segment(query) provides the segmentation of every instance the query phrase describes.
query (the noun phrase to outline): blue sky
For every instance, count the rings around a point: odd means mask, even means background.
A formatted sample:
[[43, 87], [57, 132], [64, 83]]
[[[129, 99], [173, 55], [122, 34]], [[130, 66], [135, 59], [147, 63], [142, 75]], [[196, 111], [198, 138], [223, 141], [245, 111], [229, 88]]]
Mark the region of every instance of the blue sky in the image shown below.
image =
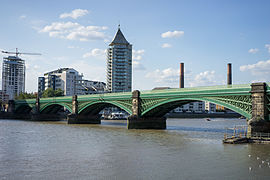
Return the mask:
[[[30, 92], [37, 91], [37, 77], [49, 71], [64, 67], [72, 67], [84, 75], [84, 79], [106, 81], [106, 62], [105, 51], [117, 30], [118, 23], [120, 22], [122, 31], [126, 38], [133, 46], [133, 89], [147, 90], [159, 86], [179, 87], [179, 62], [185, 62], [185, 87], [198, 86], [218, 85], [226, 83], [226, 66], [229, 61], [233, 66], [233, 84], [249, 83], [257, 81], [270, 81], [270, 1], [264, 0], [257, 1], [253, 0], [195, 0], [161, 1], [153, 0], [143, 1], [139, 0], [135, 1], [127, 0], [101, 1], [79, 0], [70, 2], [61, 0], [55, 1], [9, 1], [1, 0], [0, 13], [1, 26], [0, 41], [0, 50], [14, 51], [16, 47], [22, 52], [37, 52], [43, 54], [39, 56], [22, 56], [26, 61], [26, 90]], [[1, 59], [6, 55], [0, 54]]]

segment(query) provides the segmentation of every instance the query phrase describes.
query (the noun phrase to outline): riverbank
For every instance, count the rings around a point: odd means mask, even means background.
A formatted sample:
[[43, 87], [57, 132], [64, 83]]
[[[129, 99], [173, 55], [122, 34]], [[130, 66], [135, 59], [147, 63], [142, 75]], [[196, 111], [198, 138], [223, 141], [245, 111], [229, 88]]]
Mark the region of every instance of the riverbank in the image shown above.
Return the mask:
[[[241, 116], [240, 114], [234, 113], [214, 113], [210, 114], [206, 113], [169, 113], [165, 115], [167, 116], [165, 117], [170, 118], [240, 118]], [[5, 112], [1, 112], [0, 115], [0, 119], [20, 119], [24, 120], [31, 119], [31, 115], [29, 114], [16, 114]], [[124, 118], [119, 118], [116, 120], [127, 120]], [[101, 119], [104, 120], [108, 120], [106, 119]], [[62, 118], [63, 119], [64, 115]], [[112, 119], [107, 119], [110, 120]]]
[[262, 137], [253, 137], [249, 138], [245, 137], [241, 138], [239, 137], [235, 137], [237, 138], [228, 138], [223, 140], [223, 143], [226, 144], [244, 144], [248, 143], [259, 144], [270, 144], [270, 138]]
[[241, 116], [240, 114], [234, 113], [210, 113], [212, 114], [208, 113], [169, 113], [165, 115], [167, 116], [165, 117], [170, 118], [240, 118]]

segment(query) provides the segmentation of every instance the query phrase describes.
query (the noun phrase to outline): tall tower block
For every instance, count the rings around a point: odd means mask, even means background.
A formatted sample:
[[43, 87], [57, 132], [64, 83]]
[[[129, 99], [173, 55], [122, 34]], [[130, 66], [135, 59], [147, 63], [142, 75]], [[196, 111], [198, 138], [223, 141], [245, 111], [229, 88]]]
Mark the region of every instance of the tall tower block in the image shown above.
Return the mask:
[[3, 58], [2, 71], [2, 89], [5, 94], [9, 95], [9, 99], [12, 100], [16, 97], [15, 96], [25, 92], [25, 61], [17, 56], [9, 56]]
[[130, 92], [132, 88], [132, 46], [125, 38], [123, 34], [120, 29], [120, 25], [119, 24], [118, 30], [113, 40], [109, 45], [109, 47], [107, 50], [107, 89], [111, 92]]

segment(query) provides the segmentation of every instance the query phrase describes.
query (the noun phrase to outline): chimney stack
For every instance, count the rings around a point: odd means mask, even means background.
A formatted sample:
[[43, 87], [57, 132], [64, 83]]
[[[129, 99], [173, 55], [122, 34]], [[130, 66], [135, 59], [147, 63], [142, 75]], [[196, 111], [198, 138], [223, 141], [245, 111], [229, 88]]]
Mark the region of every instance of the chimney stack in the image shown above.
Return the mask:
[[227, 85], [232, 85], [232, 65], [233, 64], [229, 63], [227, 65]]
[[180, 63], [180, 81], [179, 88], [184, 88], [184, 63]]

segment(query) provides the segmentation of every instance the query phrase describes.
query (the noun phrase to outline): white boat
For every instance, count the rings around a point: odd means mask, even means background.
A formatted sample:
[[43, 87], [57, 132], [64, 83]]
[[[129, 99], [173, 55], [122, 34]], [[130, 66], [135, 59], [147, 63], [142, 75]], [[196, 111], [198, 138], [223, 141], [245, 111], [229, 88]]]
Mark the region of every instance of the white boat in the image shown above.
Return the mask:
[[127, 119], [128, 115], [126, 113], [120, 112], [112, 112], [108, 117], [108, 119], [113, 120], [122, 120]]

